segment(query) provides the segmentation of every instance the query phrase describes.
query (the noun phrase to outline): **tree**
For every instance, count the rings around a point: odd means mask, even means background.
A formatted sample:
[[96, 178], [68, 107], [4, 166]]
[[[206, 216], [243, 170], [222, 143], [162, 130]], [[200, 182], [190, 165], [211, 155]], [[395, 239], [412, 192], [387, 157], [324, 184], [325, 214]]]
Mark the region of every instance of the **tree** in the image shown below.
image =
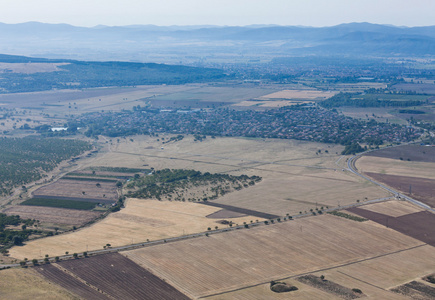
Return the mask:
[[32, 263], [35, 267], [38, 263], [38, 260], [36, 259], [32, 259]]
[[78, 254], [76, 253], [74, 253], [73, 256], [76, 260], [78, 258]]

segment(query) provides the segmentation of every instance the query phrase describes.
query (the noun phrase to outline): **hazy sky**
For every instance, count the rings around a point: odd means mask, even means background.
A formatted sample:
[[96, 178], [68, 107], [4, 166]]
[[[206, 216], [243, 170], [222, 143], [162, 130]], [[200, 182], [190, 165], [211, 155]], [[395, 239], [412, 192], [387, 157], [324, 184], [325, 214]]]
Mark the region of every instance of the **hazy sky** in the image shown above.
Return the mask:
[[352, 22], [369, 22], [373, 23], [412, 26], [435, 25], [435, 0], [0, 0], [0, 22], [7, 23], [18, 23], [32, 21], [51, 23], [66, 23], [79, 26], [114, 25], [148, 24], [163, 25], [235, 25], [268, 24], [318, 26], [327, 26]]

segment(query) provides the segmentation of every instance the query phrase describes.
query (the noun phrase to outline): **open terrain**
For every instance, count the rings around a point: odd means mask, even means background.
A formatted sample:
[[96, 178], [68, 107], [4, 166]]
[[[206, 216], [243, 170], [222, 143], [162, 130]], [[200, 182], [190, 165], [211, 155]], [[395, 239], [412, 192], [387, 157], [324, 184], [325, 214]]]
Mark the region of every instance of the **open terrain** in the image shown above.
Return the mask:
[[[227, 228], [228, 226], [220, 223], [228, 218], [215, 219], [206, 217], [220, 210], [219, 208], [188, 202], [164, 201], [137, 199], [128, 199], [125, 208], [118, 212], [112, 213], [104, 219], [88, 227], [75, 231], [51, 237], [27, 242], [24, 246], [11, 248], [9, 256], [21, 259], [26, 258], [41, 258], [46, 254], [53, 256], [63, 255], [67, 251], [71, 253], [102, 249], [107, 243], [113, 247], [162, 239], [207, 231], [208, 228]], [[229, 219], [235, 224], [239, 224], [262, 219], [258, 217], [248, 216]]]
[[[319, 207], [331, 207], [354, 203], [358, 200], [375, 199], [390, 196], [385, 191], [343, 170], [340, 165], [335, 163], [340, 159], [343, 147], [326, 144], [274, 139], [223, 138], [207, 139], [195, 142], [191, 136], [186, 136], [183, 140], [173, 143], [161, 144], [162, 137], [168, 138], [167, 134], [157, 137], [133, 137], [133, 142], [121, 139], [119, 143], [112, 139], [111, 151], [103, 158], [95, 162], [96, 165], [105, 165], [139, 167], [153, 167], [157, 169], [169, 168], [180, 169], [192, 169], [205, 172], [227, 173], [233, 175], [247, 174], [249, 176], [257, 175], [262, 177], [262, 181], [253, 186], [234, 193], [228, 194], [213, 201], [217, 203], [255, 210], [276, 215], [295, 214]], [[317, 153], [321, 149], [321, 154]]]
[[122, 255], [114, 253], [76, 260], [65, 261], [49, 265], [43, 265], [35, 267], [36, 271], [43, 275], [48, 279], [72, 291], [86, 299], [130, 299], [147, 300], [162, 299], [185, 300], [190, 299], [165, 282], [139, 266]]
[[20, 215], [21, 218], [28, 219], [36, 219], [43, 223], [59, 225], [59, 224], [63, 225], [80, 226], [92, 220], [101, 215], [102, 212], [94, 211], [85, 211], [73, 209], [65, 209], [49, 207], [31, 206], [18, 205], [9, 207], [2, 211], [8, 215]]
[[266, 283], [272, 280], [279, 280], [321, 270], [352, 264], [417, 247], [423, 247], [423, 243], [392, 230], [370, 222], [358, 222], [334, 216], [325, 215], [323, 216], [286, 221], [280, 224], [262, 226], [174, 243], [124, 252], [123, 254], [148, 269], [188, 295], [195, 297], [208, 297]]
[[37, 273], [34, 269], [29, 268], [27, 269], [14, 269], [2, 270], [0, 274], [1, 279], [0, 282], [0, 297], [3, 299], [10, 299], [25, 300], [29, 299], [46, 300], [52, 300], [63, 299], [74, 300], [78, 299], [77, 295], [55, 284], [53, 284]]

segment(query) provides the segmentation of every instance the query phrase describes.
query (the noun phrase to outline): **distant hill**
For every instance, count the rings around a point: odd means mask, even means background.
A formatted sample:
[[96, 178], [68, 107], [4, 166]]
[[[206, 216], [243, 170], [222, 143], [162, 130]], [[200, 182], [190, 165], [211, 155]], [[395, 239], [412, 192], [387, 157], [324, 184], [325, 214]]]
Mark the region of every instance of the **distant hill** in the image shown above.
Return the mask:
[[[172, 65], [149, 63], [111, 62], [95, 62], [71, 60], [36, 58], [21, 56], [16, 56], [0, 54], [0, 63], [5, 63], [9, 64], [3, 67], [0, 65], [1, 78], [0, 85], [0, 93], [30, 92], [57, 89], [82, 88], [116, 86], [129, 86], [144, 85], [167, 84], [180, 84], [201, 82], [218, 81], [227, 77], [222, 71], [217, 69]], [[34, 63], [55, 64], [56, 67], [48, 70], [42, 66], [40, 70], [32, 70], [32, 72], [26, 72], [26, 67], [30, 67]], [[14, 71], [10, 64], [25, 64], [24, 71]], [[36, 64], [36, 69], [40, 66]]]
[[248, 56], [279, 55], [331, 55], [335, 54], [375, 56], [435, 56], [435, 26], [421, 27], [402, 27], [365, 23], [352, 23], [320, 28], [310, 27], [261, 25], [240, 27], [234, 26], [161, 26], [147, 25], [115, 26], [77, 27], [65, 24], [48, 24], [31, 22], [13, 25], [0, 23], [0, 53], [16, 54], [52, 58], [68, 58], [90, 60], [113, 60], [155, 62], [169, 62], [182, 63], [186, 61], [218, 60], [217, 56], [223, 55], [228, 58], [228, 54]]

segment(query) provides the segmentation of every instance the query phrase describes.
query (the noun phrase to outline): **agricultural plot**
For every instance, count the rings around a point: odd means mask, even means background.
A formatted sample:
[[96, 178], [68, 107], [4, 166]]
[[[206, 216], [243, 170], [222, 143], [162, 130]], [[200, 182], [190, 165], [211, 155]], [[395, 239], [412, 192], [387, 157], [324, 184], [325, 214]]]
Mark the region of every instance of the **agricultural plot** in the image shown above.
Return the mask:
[[357, 207], [347, 209], [351, 212], [374, 221], [378, 223], [419, 240], [435, 247], [435, 215], [427, 211], [423, 211], [404, 215], [398, 217], [394, 217]]
[[[60, 262], [52, 266], [42, 266], [35, 268], [49, 279], [66, 288], [80, 295], [78, 291], [84, 291], [88, 294], [82, 296], [89, 299], [132, 299], [149, 300], [160, 299], [187, 300], [188, 298], [167, 283], [120, 254], [114, 253], [76, 260]], [[81, 283], [71, 287], [71, 279], [75, 277], [79, 277], [75, 281]]]
[[386, 148], [376, 151], [365, 154], [365, 156], [372, 157], [380, 157], [392, 159], [409, 161], [418, 162], [435, 162], [435, 147], [416, 145], [403, 145], [405, 146], [392, 147]]
[[[128, 199], [125, 208], [118, 212], [112, 213], [102, 220], [88, 227], [72, 232], [27, 242], [25, 246], [10, 248], [10, 256], [21, 259], [26, 258], [42, 258], [46, 254], [53, 256], [63, 255], [66, 251], [73, 253], [102, 249], [108, 243], [113, 247], [126, 245], [134, 243], [144, 243], [155, 240], [186, 235], [205, 231], [209, 228], [226, 228], [230, 225], [221, 224], [223, 220], [229, 220], [225, 218], [215, 219], [206, 217], [220, 210], [219, 208], [188, 202], [147, 200], [139, 199]], [[235, 224], [241, 224], [263, 219], [251, 216], [244, 216], [230, 219]]]
[[393, 175], [389, 175], [376, 173], [366, 172], [366, 174], [377, 181], [384, 183], [389, 186], [403, 193], [432, 207], [435, 207], [435, 179], [427, 179], [419, 177], [414, 177]]
[[32, 267], [27, 269], [14, 269], [2, 270], [0, 274], [1, 279], [0, 282], [0, 297], [3, 299], [8, 299], [25, 300], [29, 299], [44, 300], [52, 300], [65, 299], [72, 300], [77, 299], [77, 295], [76, 295], [61, 287], [53, 284], [40, 275]]
[[57, 199], [74, 200], [91, 202], [110, 203], [116, 202], [118, 198], [117, 189], [114, 181], [109, 181], [109, 182], [102, 180], [97, 181], [93, 180], [60, 179], [60, 180], [35, 190], [32, 194], [33, 197], [38, 198]]
[[313, 209], [327, 206], [332, 207], [354, 203], [359, 200], [383, 198], [389, 196], [387, 192], [343, 170], [337, 162], [341, 156], [342, 146], [338, 146], [290, 140], [233, 138], [208, 138], [200, 142], [188, 136], [176, 143], [163, 144], [156, 139], [168, 138], [167, 134], [157, 137], [134, 137], [134, 142], [123, 140], [119, 143], [112, 142], [111, 152], [98, 162], [106, 165], [135, 167], [142, 166], [153, 167], [157, 170], [166, 168], [177, 169], [194, 169], [202, 172], [221, 173], [236, 175], [261, 176], [262, 181], [246, 189], [224, 195], [213, 202], [245, 209], [249, 209], [275, 215], [295, 214]]
[[307, 100], [323, 100], [331, 97], [335, 95], [337, 92], [333, 92], [327, 91], [328, 92], [317, 90], [283, 90], [277, 92], [259, 97], [258, 99], [268, 100], [285, 99], [292, 100], [290, 99]]
[[[431, 273], [435, 267], [435, 252], [433, 247], [428, 245], [421, 245], [410, 249], [361, 261], [356, 263], [347, 264], [335, 268], [319, 271], [312, 274], [318, 277], [325, 276], [325, 279], [349, 288], [357, 288], [361, 290], [368, 299], [401, 299], [405, 300], [410, 298], [390, 291], [393, 288]], [[297, 275], [288, 279], [281, 280], [298, 287], [298, 291], [289, 293], [277, 294], [271, 292], [269, 288], [269, 283], [240, 289], [231, 292], [203, 298], [216, 300], [219, 299], [288, 299], [290, 295], [292, 299], [339, 299], [328, 293], [296, 281]]]
[[244, 288], [300, 275], [318, 270], [337, 267], [367, 260], [373, 257], [386, 255], [421, 245], [421, 242], [392, 230], [369, 222], [359, 222], [328, 215], [295, 220], [277, 224], [235, 231], [158, 246], [123, 252], [126, 256], [152, 272], [186, 294], [192, 297], [206, 297], [230, 292]]
[[19, 215], [25, 219], [38, 219], [41, 223], [58, 224], [74, 226], [80, 226], [96, 218], [101, 215], [101, 212], [95, 211], [79, 211], [75, 209], [64, 209], [48, 207], [32, 206], [25, 206], [22, 205], [18, 206], [13, 206], [5, 209], [2, 211], [8, 215]]

